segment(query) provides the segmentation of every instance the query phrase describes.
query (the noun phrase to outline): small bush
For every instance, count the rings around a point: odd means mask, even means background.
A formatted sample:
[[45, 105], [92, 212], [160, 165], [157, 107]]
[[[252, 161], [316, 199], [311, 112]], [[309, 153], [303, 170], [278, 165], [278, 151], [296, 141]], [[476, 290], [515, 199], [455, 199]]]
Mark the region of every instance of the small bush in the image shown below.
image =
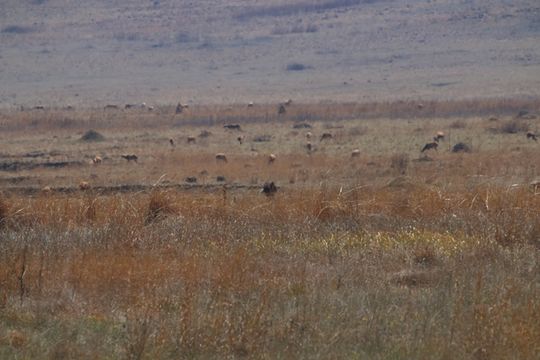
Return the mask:
[[162, 219], [165, 216], [177, 213], [177, 210], [171, 200], [166, 193], [157, 191], [151, 194], [147, 212], [146, 214], [145, 223], [149, 224]]
[[454, 153], [464, 152], [468, 153], [472, 152], [472, 150], [471, 146], [465, 143], [461, 142], [459, 142], [453, 146], [452, 151]]
[[105, 140], [105, 137], [101, 134], [98, 132], [94, 130], [89, 130], [82, 136], [80, 140], [83, 141], [101, 141]]
[[450, 124], [450, 128], [455, 129], [462, 129], [466, 128], [467, 125], [465, 121], [463, 120], [455, 120]]
[[202, 138], [206, 138], [212, 135], [212, 133], [210, 131], [204, 130], [203, 131], [202, 130], [198, 136], [198, 137]]
[[515, 134], [521, 132], [526, 132], [530, 129], [529, 128], [528, 124], [522, 121], [518, 120], [510, 120], [500, 125], [502, 126], [499, 127], [499, 132], [509, 134]]
[[302, 71], [310, 68], [312, 67], [299, 63], [291, 63], [287, 65], [287, 71]]
[[391, 168], [396, 170], [400, 173], [399, 174], [403, 175], [406, 173], [409, 163], [409, 157], [407, 154], [403, 153], [398, 153], [400, 154], [394, 154], [391, 158]]
[[271, 135], [266, 134], [264, 135], [255, 136], [253, 140], [255, 142], [267, 142], [271, 141], [272, 138]]
[[9, 25], [11, 26], [7, 26], [2, 29], [2, 33], [15, 34], [25, 34], [30, 33], [35, 31], [35, 29], [31, 27], [15, 25]]
[[0, 228], [3, 228], [5, 225], [6, 221], [8, 217], [9, 210], [9, 206], [6, 201], [3, 197], [0, 197]]

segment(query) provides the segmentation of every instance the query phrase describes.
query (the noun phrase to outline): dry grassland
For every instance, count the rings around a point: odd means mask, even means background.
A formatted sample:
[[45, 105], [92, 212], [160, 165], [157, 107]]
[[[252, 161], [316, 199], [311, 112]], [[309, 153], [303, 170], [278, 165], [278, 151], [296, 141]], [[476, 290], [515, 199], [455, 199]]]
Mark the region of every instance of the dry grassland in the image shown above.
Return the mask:
[[[127, 358], [131, 359], [180, 358], [532, 359], [540, 356], [540, 184], [540, 144], [524, 134], [540, 131], [539, 100], [478, 100], [465, 102], [425, 103], [290, 105], [285, 115], [277, 115], [277, 105], [192, 107], [175, 116], [173, 106], [148, 110], [56, 109], [1, 112], [0, 207], [0, 358]], [[419, 151], [439, 130], [446, 133], [437, 150]], [[260, 184], [272, 179], [280, 188], [271, 198], [259, 193]], [[79, 139], [90, 128], [104, 135], [104, 141], [86, 142]], [[455, 154], [449, 150], [459, 141], [469, 145], [471, 152]], [[242, 131], [223, 129], [225, 123], [240, 123]], [[229, 162], [216, 162], [215, 153], [225, 152]], [[121, 154], [137, 154], [138, 162], [127, 162]], [[310, 154], [305, 147], [308, 130], [314, 149]], [[90, 190], [78, 190], [79, 181], [88, 181]], [[311, 124], [312, 128], [293, 128], [299, 122]], [[185, 184], [186, 177], [197, 177], [196, 184]], [[332, 139], [320, 141], [322, 133], [332, 133]], [[277, 154], [276, 162], [268, 164], [269, 153]], [[196, 136], [196, 144], [187, 144], [187, 136]], [[360, 149], [360, 157], [350, 157], [353, 150]], [[104, 160], [98, 164], [91, 163], [96, 155]], [[216, 176], [225, 176], [226, 182], [216, 182]]]

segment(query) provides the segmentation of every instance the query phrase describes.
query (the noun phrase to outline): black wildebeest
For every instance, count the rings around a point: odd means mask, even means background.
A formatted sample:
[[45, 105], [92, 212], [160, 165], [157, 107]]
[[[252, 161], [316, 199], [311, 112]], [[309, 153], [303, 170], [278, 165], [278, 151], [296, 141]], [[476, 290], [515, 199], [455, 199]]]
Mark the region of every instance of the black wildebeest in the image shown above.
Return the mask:
[[332, 134], [330, 133], [323, 133], [321, 136], [320, 141], [331, 139], [333, 138]]
[[182, 113], [184, 109], [187, 109], [188, 107], [188, 105], [184, 105], [179, 102], [177, 105], [176, 110], [175, 108], [175, 113], [178, 114]]
[[421, 151], [422, 152], [432, 149], [438, 150], [437, 149], [438, 147], [438, 143], [436, 142], [426, 143], [425, 145]]
[[225, 129], [232, 130], [239, 130], [239, 131], [241, 130], [241, 126], [238, 124], [226, 124], [223, 126]]
[[286, 111], [285, 105], [281, 104], [280, 105], [278, 109], [278, 115], [283, 115], [287, 112]]
[[274, 182], [266, 182], [265, 184], [264, 182], [261, 192], [263, 193], [267, 196], [271, 196], [275, 194], [276, 193], [278, 189], [275, 184]]
[[538, 141], [537, 136], [536, 134], [531, 132], [527, 132], [526, 137], [531, 140]]
[[120, 156], [125, 159], [129, 162], [132, 161], [137, 162], [138, 160], [138, 156], [134, 154], [125, 154]]

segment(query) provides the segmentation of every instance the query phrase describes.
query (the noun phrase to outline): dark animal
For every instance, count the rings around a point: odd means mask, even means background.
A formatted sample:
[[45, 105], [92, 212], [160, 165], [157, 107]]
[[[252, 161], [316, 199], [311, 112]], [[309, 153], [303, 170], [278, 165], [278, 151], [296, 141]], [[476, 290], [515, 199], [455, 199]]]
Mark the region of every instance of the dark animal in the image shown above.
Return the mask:
[[195, 183], [197, 182], [197, 178], [195, 177], [186, 177], [185, 180], [187, 183]]
[[331, 139], [332, 139], [333, 135], [332, 137], [332, 134], [328, 133], [323, 133], [321, 136], [320, 141]]
[[527, 138], [528, 139], [536, 141], [538, 141], [537, 136], [537, 135], [531, 132], [529, 132], [526, 134]]
[[125, 109], [130, 109], [135, 108], [138, 106], [135, 104], [126, 104], [125, 107]]
[[217, 176], [216, 179], [217, 182], [225, 182], [226, 180], [225, 176]]
[[175, 146], [174, 139], [170, 138], [169, 141], [170, 144], [173, 148]]
[[237, 142], [238, 141], [240, 145], [242, 145], [245, 137], [243, 136], [238, 136], [237, 138]]
[[286, 109], [284, 105], [282, 104], [281, 104], [278, 109], [278, 114], [281, 115], [285, 114], [286, 113]]
[[241, 126], [238, 124], [225, 124], [224, 127], [225, 129], [234, 130], [239, 130], [239, 131], [241, 130]]
[[188, 144], [192, 144], [196, 143], [196, 137], [192, 136], [188, 136], [187, 138], [187, 142]]
[[307, 142], [306, 145], [306, 149], [309, 151], [307, 152], [311, 152], [313, 150], [313, 146], [311, 142]]
[[188, 105], [184, 105], [179, 102], [177, 105], [176, 110], [175, 108], [175, 113], [178, 114], [182, 113], [184, 109], [187, 109], [188, 107]]
[[125, 154], [120, 156], [125, 159], [129, 162], [132, 161], [137, 162], [138, 160], [138, 159], [137, 155], [133, 154]]
[[356, 149], [352, 151], [351, 156], [352, 157], [359, 157], [360, 155], [361, 154], [359, 149]]
[[39, 106], [36, 106], [32, 109], [39, 110], [44, 110], [45, 108], [44, 106], [38, 105]]
[[273, 196], [277, 191], [278, 190], [274, 182], [266, 182], [265, 184], [264, 182], [261, 192], [263, 193], [267, 196]]
[[105, 110], [110, 109], [118, 109], [118, 105], [111, 104], [107, 104], [104, 108]]
[[438, 143], [436, 142], [426, 143], [425, 145], [421, 151], [422, 152], [432, 149], [438, 150], [437, 149], [438, 147]]

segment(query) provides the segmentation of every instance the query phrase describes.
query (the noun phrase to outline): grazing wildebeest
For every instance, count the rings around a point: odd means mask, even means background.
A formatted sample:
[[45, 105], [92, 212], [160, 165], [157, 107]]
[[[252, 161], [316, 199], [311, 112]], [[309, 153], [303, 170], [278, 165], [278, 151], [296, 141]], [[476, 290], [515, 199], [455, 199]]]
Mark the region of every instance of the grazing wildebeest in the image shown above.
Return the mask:
[[270, 154], [268, 158], [268, 163], [270, 164], [274, 163], [277, 158], [278, 157], [274, 154]]
[[36, 110], [44, 110], [45, 108], [44, 106], [40, 105], [36, 106], [35, 105], [33, 109]]
[[305, 146], [306, 146], [306, 148], [309, 153], [313, 150], [313, 146], [311, 142], [307, 142]]
[[92, 160], [93, 164], [97, 164], [95, 165], [102, 163], [103, 159], [99, 156], [95, 156]]
[[277, 191], [278, 190], [274, 182], [267, 182], [263, 184], [261, 192], [268, 196], [270, 196], [274, 195]]
[[171, 138], [169, 140], [170, 145], [173, 147], [175, 146], [174, 140], [175, 139]]
[[241, 126], [238, 124], [226, 124], [223, 126], [225, 129], [232, 130], [241, 130]]
[[440, 140], [444, 140], [445, 135], [442, 131], [438, 131], [434, 137], [433, 139], [435, 142], [439, 142]]
[[178, 114], [182, 113], [184, 109], [187, 109], [188, 107], [188, 105], [184, 105], [179, 102], [177, 105], [176, 110], [175, 108], [175, 113]]
[[130, 109], [135, 108], [138, 106], [135, 104], [126, 104], [124, 108], [126, 109]]
[[238, 141], [240, 145], [242, 145], [245, 138], [245, 136], [238, 136], [237, 138], [237, 142]]
[[352, 151], [351, 156], [352, 157], [356, 157], [360, 156], [360, 150], [358, 149], [356, 149]]
[[85, 181], [81, 181], [79, 184], [79, 189], [85, 191], [83, 190], [87, 190], [90, 189], [90, 185], [89, 183]]
[[292, 99], [288, 99], [284, 104], [285, 106], [289, 106], [291, 105], [293, 101]]
[[197, 182], [197, 178], [192, 176], [188, 177], [186, 177], [185, 180], [187, 183], [195, 183]]
[[107, 104], [104, 108], [105, 110], [110, 109], [117, 109], [119, 108], [118, 105], [111, 104]]
[[330, 133], [323, 133], [321, 136], [320, 141], [331, 139], [333, 138], [332, 134]]
[[537, 139], [537, 135], [531, 132], [527, 132], [526, 137], [531, 140], [538, 141]]
[[137, 155], [133, 154], [125, 154], [120, 156], [125, 159], [129, 162], [132, 161], [137, 162], [138, 160], [138, 159]]
[[427, 150], [433, 149], [437, 150], [438, 147], [438, 143], [436, 142], [426, 143], [425, 145], [421, 151], [422, 152], [426, 151]]
[[281, 115], [285, 114], [286, 113], [286, 109], [284, 105], [282, 104], [280, 104], [278, 110], [278, 114]]
[[187, 139], [187, 143], [190, 144], [195, 144], [196, 142], [196, 137], [194, 136], [188, 136]]
[[254, 105], [254, 103], [253, 102], [249, 102], [247, 106], [249, 107], [253, 107]]
[[216, 161], [221, 162], [226, 162], [224, 163], [228, 162], [226, 155], [223, 153], [217, 153], [215, 156]]
[[216, 178], [216, 181], [219, 182], [225, 182], [226, 180], [225, 176], [218, 175]]

